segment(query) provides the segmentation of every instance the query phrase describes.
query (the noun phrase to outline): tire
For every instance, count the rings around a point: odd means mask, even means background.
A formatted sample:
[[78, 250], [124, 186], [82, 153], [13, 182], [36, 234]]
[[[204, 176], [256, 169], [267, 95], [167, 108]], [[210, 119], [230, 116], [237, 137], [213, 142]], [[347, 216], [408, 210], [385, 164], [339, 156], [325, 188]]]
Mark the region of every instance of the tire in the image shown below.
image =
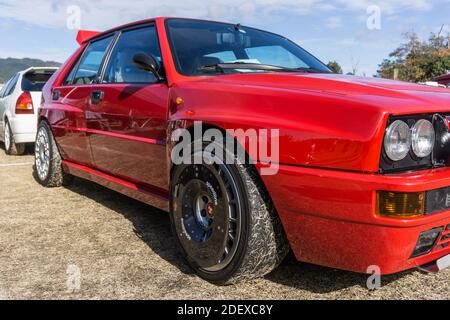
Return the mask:
[[43, 121], [39, 125], [36, 138], [35, 147], [35, 157], [34, 174], [38, 182], [42, 185], [49, 188], [62, 186], [70, 184], [73, 178], [72, 176], [64, 172], [62, 165], [62, 160], [51, 130], [47, 122]]
[[[171, 189], [170, 212], [172, 230], [179, 248], [190, 266], [200, 277], [214, 284], [227, 285], [264, 276], [272, 271], [283, 261], [290, 249], [280, 220], [254, 166], [237, 163], [235, 156], [236, 163], [231, 165], [223, 164], [180, 165], [173, 168]], [[224, 148], [220, 146], [224, 153]]]
[[14, 141], [13, 133], [10, 126], [9, 122], [5, 119], [4, 133], [4, 137], [5, 153], [8, 155], [23, 155], [25, 152], [26, 148], [26, 144], [16, 144]]

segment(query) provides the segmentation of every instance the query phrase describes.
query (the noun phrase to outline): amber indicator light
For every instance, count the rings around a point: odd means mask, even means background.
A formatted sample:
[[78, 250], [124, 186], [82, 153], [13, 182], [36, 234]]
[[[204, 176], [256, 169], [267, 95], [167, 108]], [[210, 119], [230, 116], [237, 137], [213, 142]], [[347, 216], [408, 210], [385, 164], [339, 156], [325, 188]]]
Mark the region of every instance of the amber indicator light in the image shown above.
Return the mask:
[[420, 217], [424, 215], [425, 207], [425, 192], [413, 193], [403, 193], [383, 191], [377, 191], [377, 214], [381, 216], [402, 219], [416, 218]]
[[177, 97], [175, 101], [176, 105], [180, 105], [184, 103], [184, 99], [180, 97]]

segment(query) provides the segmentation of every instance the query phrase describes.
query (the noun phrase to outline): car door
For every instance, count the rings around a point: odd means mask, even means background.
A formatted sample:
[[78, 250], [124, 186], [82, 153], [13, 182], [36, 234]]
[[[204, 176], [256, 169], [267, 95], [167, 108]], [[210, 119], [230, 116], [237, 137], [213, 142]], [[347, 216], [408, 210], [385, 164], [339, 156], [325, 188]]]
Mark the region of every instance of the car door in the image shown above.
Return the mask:
[[97, 81], [100, 74], [102, 64], [114, 37], [114, 34], [95, 40], [88, 44], [86, 48], [65, 79], [60, 86], [53, 88], [53, 104], [51, 120], [56, 140], [64, 159], [73, 162], [88, 166], [94, 166], [89, 141], [89, 133], [87, 132], [86, 113], [86, 109], [89, 101], [93, 83]]
[[160, 81], [151, 73], [138, 69], [133, 62], [134, 54], [143, 53], [154, 55], [161, 62], [161, 54], [155, 25], [151, 24], [121, 31], [112, 50], [105, 68], [101, 83], [92, 87], [91, 97], [86, 116], [90, 137], [90, 142], [95, 166], [101, 170], [124, 179], [164, 190], [168, 189], [165, 140], [166, 134], [168, 95], [168, 86]]

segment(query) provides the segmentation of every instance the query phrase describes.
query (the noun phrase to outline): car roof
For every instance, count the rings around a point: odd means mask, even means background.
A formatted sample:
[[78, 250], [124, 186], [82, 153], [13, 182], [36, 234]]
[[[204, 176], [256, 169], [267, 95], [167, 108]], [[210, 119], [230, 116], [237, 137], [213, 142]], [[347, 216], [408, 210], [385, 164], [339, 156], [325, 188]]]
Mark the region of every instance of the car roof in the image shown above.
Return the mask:
[[[83, 44], [97, 38], [100, 38], [106, 35], [114, 32], [117, 31], [135, 26], [153, 22], [157, 22], [158, 20], [163, 21], [170, 19], [179, 19], [186, 20], [201, 21], [210, 22], [227, 23], [232, 24], [231, 22], [219, 21], [205, 19], [193, 18], [180, 17], [170, 16], [162, 16], [160, 17], [156, 17], [137, 21], [118, 26], [105, 31], [100, 32], [91, 37], [87, 38], [82, 41]], [[93, 31], [88, 31], [91, 32]]]
[[56, 67], [30, 67], [30, 68], [17, 72], [22, 75], [27, 73], [31, 71], [46, 70], [56, 71], [60, 68]]
[[[165, 20], [169, 18], [170, 17], [154, 17], [156, 18], [151, 18], [137, 21], [118, 26], [98, 33], [91, 37], [89, 37], [85, 39], [83, 39], [82, 43], [85, 43], [97, 38], [103, 37], [103, 36], [119, 30], [134, 26], [157, 21], [158, 20]], [[84, 30], [79, 30], [82, 31]], [[91, 32], [93, 31], [88, 31]]]

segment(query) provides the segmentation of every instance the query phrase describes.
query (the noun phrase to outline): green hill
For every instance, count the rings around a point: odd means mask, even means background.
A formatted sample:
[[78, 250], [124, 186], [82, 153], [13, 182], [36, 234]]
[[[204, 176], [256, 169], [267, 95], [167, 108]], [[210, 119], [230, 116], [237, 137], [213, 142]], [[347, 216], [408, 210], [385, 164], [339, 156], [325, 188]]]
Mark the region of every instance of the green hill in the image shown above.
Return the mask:
[[22, 59], [9, 58], [3, 59], [0, 58], [0, 84], [7, 82], [16, 72], [26, 69], [30, 67], [58, 67], [62, 64], [52, 61], [42, 61], [44, 60], [26, 58]]

